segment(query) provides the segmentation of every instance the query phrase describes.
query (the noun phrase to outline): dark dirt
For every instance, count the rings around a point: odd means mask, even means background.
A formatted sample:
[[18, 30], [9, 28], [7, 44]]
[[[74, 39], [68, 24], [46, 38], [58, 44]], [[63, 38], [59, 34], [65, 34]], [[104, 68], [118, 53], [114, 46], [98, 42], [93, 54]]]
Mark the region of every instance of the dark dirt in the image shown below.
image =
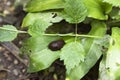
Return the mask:
[[[25, 56], [24, 58], [21, 58], [19, 55], [20, 52], [19, 49], [21, 46], [21, 40], [26, 37], [24, 36], [19, 35], [17, 39], [16, 39], [12, 42], [8, 42], [0, 43], [0, 80], [65, 80], [65, 66], [64, 66], [62, 61], [58, 60], [55, 61], [51, 66], [51, 67], [45, 70], [39, 72], [33, 73], [27, 73], [27, 68], [29, 63], [29, 59]], [[1, 26], [5, 24], [10, 24], [16, 26], [16, 28], [20, 29], [21, 24], [23, 19], [26, 14], [26, 12], [24, 12], [22, 6], [18, 5], [16, 8], [14, 5], [15, 0], [0, 0], [0, 26]], [[98, 67], [99, 63], [97, 63], [90, 71], [82, 80], [97, 80], [98, 74]], [[78, 32], [78, 33], [80, 32], [87, 33], [90, 29], [90, 27], [88, 28], [84, 27], [84, 28], [81, 27]], [[79, 24], [79, 26], [81, 25], [83, 24]], [[87, 32], [86, 31], [87, 29]]]

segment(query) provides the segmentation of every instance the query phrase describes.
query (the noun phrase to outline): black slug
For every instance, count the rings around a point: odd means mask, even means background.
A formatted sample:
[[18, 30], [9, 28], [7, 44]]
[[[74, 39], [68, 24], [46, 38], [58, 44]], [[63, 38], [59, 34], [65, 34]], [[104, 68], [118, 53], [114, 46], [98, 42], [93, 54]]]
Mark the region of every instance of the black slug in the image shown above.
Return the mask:
[[52, 41], [48, 46], [49, 49], [53, 51], [56, 51], [61, 49], [65, 44], [64, 40], [55, 40], [57, 41]]

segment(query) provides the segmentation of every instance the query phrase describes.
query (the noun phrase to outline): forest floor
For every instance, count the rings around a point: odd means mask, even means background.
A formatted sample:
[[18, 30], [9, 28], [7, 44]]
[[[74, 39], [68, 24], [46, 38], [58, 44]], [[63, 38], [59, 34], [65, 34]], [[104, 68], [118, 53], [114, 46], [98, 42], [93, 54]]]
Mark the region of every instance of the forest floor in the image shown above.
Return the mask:
[[[17, 39], [11, 42], [4, 42], [0, 43], [0, 80], [65, 80], [65, 71], [66, 73], [65, 67], [62, 61], [58, 60], [57, 60], [47, 69], [39, 72], [33, 73], [27, 73], [27, 68], [29, 64], [29, 58], [26, 56], [22, 56], [22, 58], [19, 56], [22, 39], [27, 36], [24, 36], [18, 35]], [[16, 28], [20, 29], [20, 28], [22, 21], [26, 14], [26, 12], [24, 12], [22, 7], [21, 5], [15, 6], [14, 5], [15, 0], [0, 0], [0, 26], [8, 24], [16, 26]], [[96, 64], [82, 80], [97, 80], [98, 74], [98, 65], [100, 64]]]

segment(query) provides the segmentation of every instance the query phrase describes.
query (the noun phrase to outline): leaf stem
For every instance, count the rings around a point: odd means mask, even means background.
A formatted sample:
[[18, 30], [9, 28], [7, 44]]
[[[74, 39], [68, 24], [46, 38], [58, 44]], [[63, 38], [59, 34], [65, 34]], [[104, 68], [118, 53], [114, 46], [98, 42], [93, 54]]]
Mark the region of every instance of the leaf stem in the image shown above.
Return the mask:
[[77, 29], [78, 26], [76, 22], [75, 27], [75, 43], [77, 40], [77, 33], [78, 27]]
[[22, 31], [18, 30], [18, 33], [29, 33], [26, 31]]
[[84, 37], [97, 38], [103, 38], [99, 36], [87, 35], [81, 34], [83, 35], [75, 34], [42, 34], [45, 36], [70, 36], [75, 37], [75, 36], [80, 37]]
[[13, 32], [24, 33], [29, 33], [27, 31], [23, 31], [10, 29], [2, 27], [0, 27], [1, 30], [12, 31]]

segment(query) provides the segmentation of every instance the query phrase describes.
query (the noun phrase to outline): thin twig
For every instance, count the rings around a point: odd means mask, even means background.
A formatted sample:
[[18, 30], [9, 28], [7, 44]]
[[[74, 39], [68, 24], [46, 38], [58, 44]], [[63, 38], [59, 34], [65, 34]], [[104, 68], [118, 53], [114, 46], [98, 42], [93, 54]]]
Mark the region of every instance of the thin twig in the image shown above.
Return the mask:
[[20, 58], [18, 54], [20, 53], [20, 51], [18, 47], [14, 44], [11, 42], [2, 42], [1, 45], [11, 52], [15, 57], [27, 67], [29, 66]]

